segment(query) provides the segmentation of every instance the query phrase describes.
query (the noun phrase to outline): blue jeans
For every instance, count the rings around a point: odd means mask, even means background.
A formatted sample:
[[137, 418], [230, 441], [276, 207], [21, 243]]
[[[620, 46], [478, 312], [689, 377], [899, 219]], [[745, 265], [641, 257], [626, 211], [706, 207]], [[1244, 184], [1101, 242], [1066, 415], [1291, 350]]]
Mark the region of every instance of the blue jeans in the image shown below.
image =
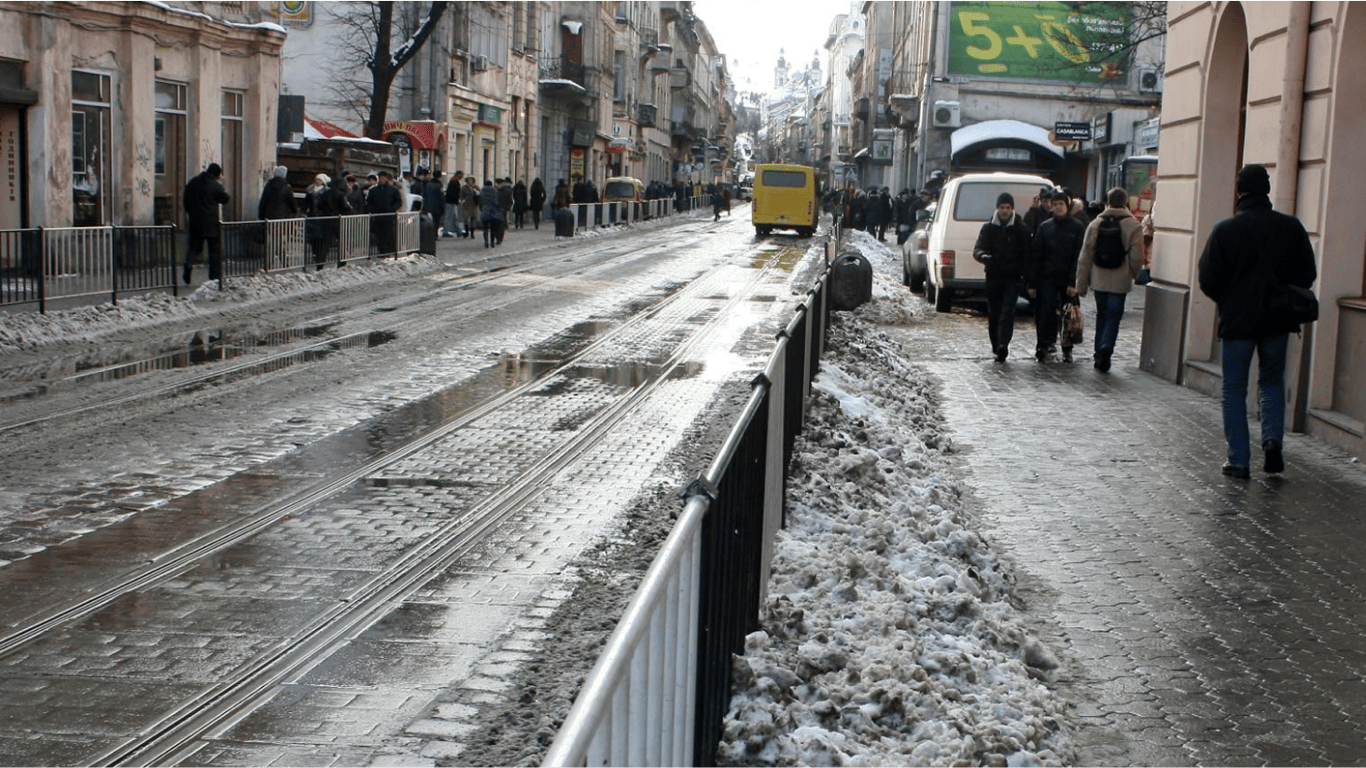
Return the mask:
[[1227, 458], [1230, 464], [1241, 467], [1250, 467], [1250, 439], [1246, 405], [1251, 364], [1254, 351], [1258, 359], [1259, 373], [1258, 381], [1261, 441], [1283, 442], [1285, 399], [1285, 374], [1288, 334], [1281, 334], [1255, 339], [1222, 340], [1222, 401], [1224, 432], [1228, 448]]
[[1098, 353], [1106, 349], [1113, 350], [1115, 345], [1125, 305], [1127, 294], [1101, 291], [1094, 290], [1097, 315], [1094, 336], [1094, 349]]

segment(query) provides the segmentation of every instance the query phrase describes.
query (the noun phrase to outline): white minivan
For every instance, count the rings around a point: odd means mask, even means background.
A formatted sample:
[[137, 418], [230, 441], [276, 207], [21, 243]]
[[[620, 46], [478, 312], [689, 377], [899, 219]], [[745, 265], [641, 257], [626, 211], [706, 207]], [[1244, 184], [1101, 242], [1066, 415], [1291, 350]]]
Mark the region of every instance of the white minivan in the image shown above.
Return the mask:
[[982, 226], [995, 214], [996, 201], [1001, 192], [1009, 192], [1014, 198], [1016, 212], [1023, 216], [1042, 187], [1052, 187], [1054, 183], [1044, 177], [1032, 174], [995, 172], [991, 173], [969, 173], [950, 178], [943, 187], [929, 232], [927, 257], [926, 296], [940, 313], [949, 311], [954, 302], [970, 297], [981, 300], [985, 293], [985, 267], [973, 258], [973, 249]]

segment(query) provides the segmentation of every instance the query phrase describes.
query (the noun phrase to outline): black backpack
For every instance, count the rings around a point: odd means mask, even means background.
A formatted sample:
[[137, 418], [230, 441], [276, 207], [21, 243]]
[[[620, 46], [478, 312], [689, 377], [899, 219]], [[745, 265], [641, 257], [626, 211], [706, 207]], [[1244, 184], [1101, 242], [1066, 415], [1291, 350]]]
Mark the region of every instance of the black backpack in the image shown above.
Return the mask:
[[1122, 228], [1118, 218], [1103, 216], [1099, 220], [1093, 260], [1095, 266], [1106, 269], [1115, 269], [1125, 264], [1127, 257], [1127, 247], [1124, 241]]

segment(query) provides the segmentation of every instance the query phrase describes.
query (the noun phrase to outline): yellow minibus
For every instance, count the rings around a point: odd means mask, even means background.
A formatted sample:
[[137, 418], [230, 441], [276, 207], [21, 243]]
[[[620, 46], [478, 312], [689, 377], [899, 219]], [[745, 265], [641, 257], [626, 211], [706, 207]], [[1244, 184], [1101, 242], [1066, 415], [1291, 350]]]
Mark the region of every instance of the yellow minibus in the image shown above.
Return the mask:
[[759, 164], [754, 169], [752, 221], [758, 236], [768, 235], [775, 229], [792, 229], [805, 238], [815, 234], [819, 215], [815, 171], [809, 166], [785, 164]]

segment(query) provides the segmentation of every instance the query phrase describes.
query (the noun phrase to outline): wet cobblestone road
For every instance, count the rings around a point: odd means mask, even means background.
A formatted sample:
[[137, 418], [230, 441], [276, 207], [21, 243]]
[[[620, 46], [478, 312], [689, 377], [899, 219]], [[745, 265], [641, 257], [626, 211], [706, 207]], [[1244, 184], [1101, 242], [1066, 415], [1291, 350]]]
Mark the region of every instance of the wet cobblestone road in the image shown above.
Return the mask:
[[1217, 400], [1138, 371], [1142, 293], [1134, 293], [1124, 321], [1112, 373], [1094, 371], [1089, 349], [1094, 307], [1088, 296], [1087, 339], [1073, 364], [1038, 363], [1026, 356], [1034, 341], [1032, 317], [1019, 317], [1012, 360], [1002, 365], [991, 360], [983, 314], [963, 310], [938, 316], [926, 305], [923, 321], [890, 331], [942, 384], [943, 405], [985, 525], [998, 550], [1015, 561], [1020, 590], [1037, 631], [1064, 661], [1056, 685], [1076, 703], [1081, 765], [1358, 765], [1366, 763], [1366, 560], [1366, 468], [1345, 453], [1302, 435], [1287, 435], [1287, 473], [1238, 481], [1221, 475], [1222, 430]]

